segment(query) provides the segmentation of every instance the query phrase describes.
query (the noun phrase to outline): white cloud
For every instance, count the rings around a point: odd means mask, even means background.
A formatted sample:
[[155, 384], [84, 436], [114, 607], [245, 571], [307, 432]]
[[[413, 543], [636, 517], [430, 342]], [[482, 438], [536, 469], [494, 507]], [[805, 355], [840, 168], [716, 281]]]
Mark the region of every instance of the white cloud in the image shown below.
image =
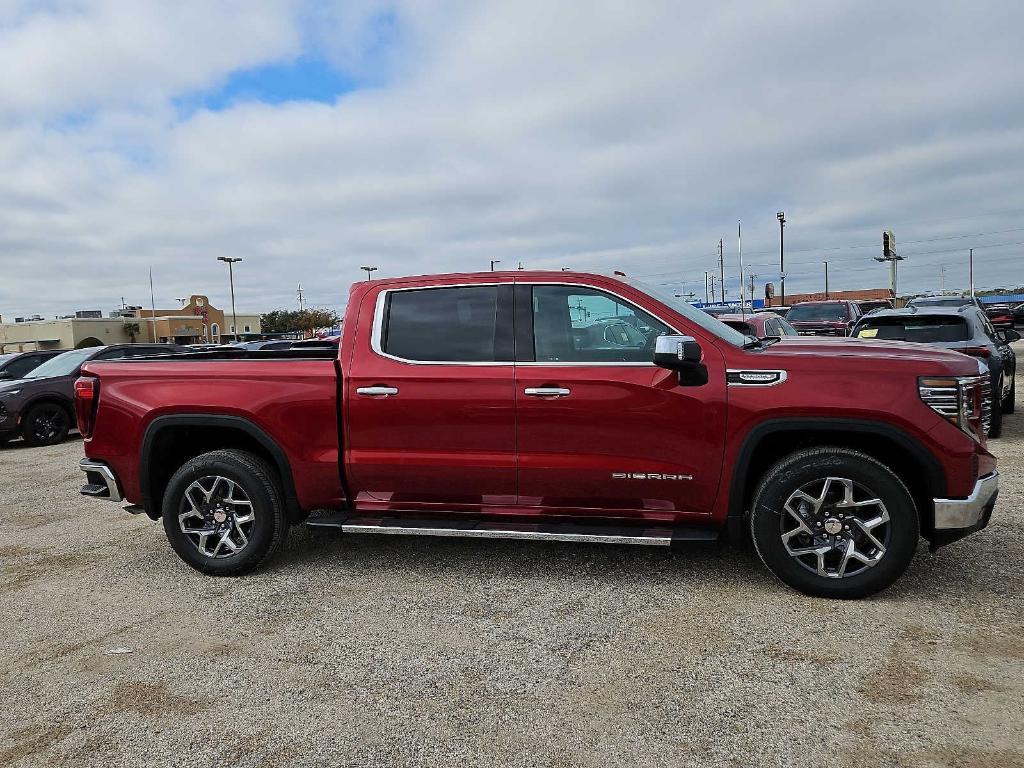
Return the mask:
[[[700, 286], [719, 236], [733, 253], [736, 219], [743, 218], [746, 259], [770, 279], [777, 246], [776, 209], [788, 211], [789, 288], [816, 287], [821, 259], [831, 259], [830, 283], [837, 288], [881, 284], [885, 275], [870, 259], [874, 249], [824, 249], [873, 243], [891, 226], [908, 253], [970, 246], [966, 240], [909, 242], [1024, 226], [1024, 124], [1020, 99], [1024, 78], [1016, 35], [1024, 16], [1017, 4], [851, 3], [711, 5], [593, 3], [586, 8], [546, 2], [408, 3], [219, 6], [92, 3], [78, 11], [22, 15], [0, 34], [0, 65], [24, 71], [23, 81], [0, 86], [0, 309], [3, 314], [110, 306], [148, 296], [147, 269], [153, 264], [161, 303], [190, 291], [226, 294], [226, 281], [215, 255], [244, 256], [236, 275], [240, 306], [254, 310], [289, 304], [300, 280], [315, 303], [340, 304], [361, 263], [376, 263], [384, 275], [485, 267], [492, 257], [506, 266], [612, 268]], [[215, 85], [237, 69], [296, 57], [302, 51], [326, 56], [371, 83], [334, 103], [237, 104], [222, 111], [179, 115], [171, 100]], [[910, 257], [902, 273], [916, 288], [937, 288], [938, 263], [948, 262], [947, 283], [967, 278], [956, 253]], [[1023, 282], [1008, 247], [976, 251], [981, 284]], [[978, 246], [1024, 239], [1023, 232], [977, 238]], [[90, 118], [68, 122], [61, 117], [83, 112]]]

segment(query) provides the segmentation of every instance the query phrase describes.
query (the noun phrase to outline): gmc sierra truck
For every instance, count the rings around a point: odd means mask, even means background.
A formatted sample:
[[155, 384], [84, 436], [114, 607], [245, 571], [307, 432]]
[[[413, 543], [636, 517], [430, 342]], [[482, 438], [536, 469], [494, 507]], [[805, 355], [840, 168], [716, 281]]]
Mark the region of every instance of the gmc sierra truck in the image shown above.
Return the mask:
[[365, 534], [483, 537], [669, 546], [692, 540], [750, 538], [767, 568], [785, 583], [812, 596], [863, 597], [891, 585], [908, 566], [922, 535], [936, 548], [987, 526], [995, 502], [999, 477], [981, 427], [985, 380], [975, 358], [916, 345], [840, 338], [758, 339], [744, 335], [674, 297], [627, 279], [580, 273], [518, 271], [400, 278], [357, 283], [351, 288], [340, 347], [330, 349], [196, 352], [150, 359], [86, 363], [76, 384], [76, 411], [85, 446], [83, 494], [119, 502], [162, 522], [171, 547], [187, 564], [210, 575], [241, 575], [279, 550], [290, 525], [301, 523]]

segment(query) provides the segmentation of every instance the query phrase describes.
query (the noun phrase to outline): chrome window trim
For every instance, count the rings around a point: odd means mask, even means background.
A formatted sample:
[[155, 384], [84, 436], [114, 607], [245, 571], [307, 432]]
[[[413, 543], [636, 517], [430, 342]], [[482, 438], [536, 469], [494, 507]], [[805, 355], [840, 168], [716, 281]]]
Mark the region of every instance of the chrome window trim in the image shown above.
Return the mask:
[[658, 367], [652, 362], [551, 362], [535, 361], [525, 362], [503, 361], [423, 361], [407, 359], [387, 353], [382, 349], [382, 337], [384, 317], [384, 309], [388, 295], [395, 292], [466, 287], [496, 287], [504, 285], [551, 286], [578, 287], [605, 293], [616, 298], [625, 304], [656, 319], [676, 334], [682, 333], [672, 325], [654, 313], [637, 306], [635, 302], [613, 291], [584, 283], [568, 282], [533, 282], [497, 281], [493, 282], [444, 284], [391, 288], [382, 289], [376, 298], [371, 335], [371, 348], [374, 353], [383, 358], [411, 365], [427, 365], [493, 367], [505, 366], [516, 367]]
[[[787, 371], [779, 369], [766, 369], [743, 368], [739, 369], [727, 369], [726, 373], [727, 387], [774, 387], [782, 384], [788, 379], [788, 375]], [[780, 374], [777, 380], [769, 382], [729, 382], [728, 379], [729, 374], [741, 374], [744, 373], [767, 373]]]

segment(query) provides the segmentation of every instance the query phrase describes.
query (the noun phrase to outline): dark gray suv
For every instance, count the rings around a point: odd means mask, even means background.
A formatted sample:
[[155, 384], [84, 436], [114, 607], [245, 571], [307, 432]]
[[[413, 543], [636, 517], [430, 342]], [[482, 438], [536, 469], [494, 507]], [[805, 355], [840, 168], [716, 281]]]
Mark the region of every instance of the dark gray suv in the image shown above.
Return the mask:
[[959, 306], [914, 305], [903, 309], [878, 310], [861, 318], [851, 335], [860, 338], [922, 343], [957, 351], [977, 358], [990, 377], [990, 399], [983, 418], [989, 438], [1001, 435], [1003, 414], [1012, 413], [1015, 406], [1016, 355], [1010, 345], [1022, 337], [1013, 329], [998, 330], [993, 327], [985, 312], [969, 301]]
[[0, 382], [0, 444], [21, 435], [27, 444], [34, 446], [58, 444], [66, 438], [75, 421], [73, 402], [74, 382], [78, 378], [82, 364], [89, 360], [109, 360], [157, 355], [180, 351], [181, 347], [165, 344], [122, 344], [72, 350], [53, 357], [19, 379]]

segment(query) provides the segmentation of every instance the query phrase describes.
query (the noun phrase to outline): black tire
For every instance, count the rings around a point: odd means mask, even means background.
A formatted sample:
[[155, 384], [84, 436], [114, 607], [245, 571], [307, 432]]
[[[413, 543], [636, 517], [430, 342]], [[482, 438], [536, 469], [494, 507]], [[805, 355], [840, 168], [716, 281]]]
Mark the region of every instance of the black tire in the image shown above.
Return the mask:
[[1014, 375], [1008, 395], [1002, 402], [1002, 412], [1005, 414], [1013, 414], [1015, 411], [1015, 396], [1016, 376]]
[[1003, 383], [1001, 377], [992, 391], [990, 409], [990, 424], [987, 436], [989, 438], [999, 438], [1002, 432], [1003, 412], [1001, 395]]
[[[162, 509], [163, 526], [170, 544], [179, 557], [194, 568], [209, 575], [226, 576], [240, 575], [252, 570], [274, 554], [285, 542], [288, 527], [278, 475], [267, 463], [258, 457], [240, 450], [219, 450], [203, 454], [188, 461], [174, 473], [164, 493]], [[233, 523], [237, 518], [217, 509], [229, 519], [218, 522], [213, 517], [215, 511], [206, 508], [222, 503], [224, 509], [245, 509], [231, 506], [245, 502], [228, 502], [225, 498], [227, 487], [232, 487], [231, 496], [248, 499], [253, 520], [242, 526]], [[202, 498], [207, 488], [213, 488], [213, 497], [206, 497], [210, 504], [198, 506], [205, 517], [193, 513], [184, 523], [193, 533], [183, 532], [180, 514], [198, 508], [187, 500], [185, 494], [191, 489], [192, 498]], [[243, 537], [246, 542], [237, 551], [220, 553], [220, 544], [216, 545], [217, 553], [213, 555], [201, 553], [200, 548], [205, 543], [207, 552], [229, 528], [232, 547]], [[208, 535], [213, 541], [201, 537], [203, 531], [221, 525]], [[213, 481], [218, 477], [227, 482]], [[197, 492], [195, 483], [201, 483]]]
[[41, 403], [34, 406], [28, 411], [22, 424], [22, 435], [26, 444], [34, 447], [54, 445], [61, 443], [67, 438], [71, 425], [71, 417], [65, 408], [57, 403]]
[[[751, 536], [758, 555], [769, 570], [784, 583], [808, 595], [844, 599], [862, 598], [884, 590], [899, 578], [912, 560], [919, 538], [919, 518], [913, 498], [900, 478], [879, 462], [862, 452], [840, 447], [822, 447], [798, 451], [775, 464], [763, 478], [755, 494], [750, 519]], [[850, 520], [850, 512], [867, 517], [869, 521], [883, 517], [880, 505], [839, 509], [827, 501], [820, 505], [823, 512], [803, 520], [807, 527], [801, 528], [796, 515], [784, 511], [786, 502], [801, 489], [820, 487], [826, 499], [845, 492], [845, 486], [834, 481], [839, 478], [849, 480], [865, 497], [881, 501], [889, 521], [869, 530], [885, 546], [880, 550], [869, 542], [864, 531]], [[855, 552], [878, 558], [871, 566], [858, 561], [841, 565], [848, 573], [840, 578], [817, 573], [823, 562], [815, 553], [796, 556], [789, 552], [783, 538], [794, 526], [798, 529], [792, 549], [824, 548], [831, 542], [843, 542], [825, 555], [825, 573], [840, 573], [839, 565], [829, 571], [830, 558], [842, 559], [842, 554], [855, 538]], [[825, 528], [849, 523], [833, 535], [825, 534]], [[802, 530], [813, 530], [818, 538], [803, 535]], [[814, 521], [828, 515], [824, 525]]]

